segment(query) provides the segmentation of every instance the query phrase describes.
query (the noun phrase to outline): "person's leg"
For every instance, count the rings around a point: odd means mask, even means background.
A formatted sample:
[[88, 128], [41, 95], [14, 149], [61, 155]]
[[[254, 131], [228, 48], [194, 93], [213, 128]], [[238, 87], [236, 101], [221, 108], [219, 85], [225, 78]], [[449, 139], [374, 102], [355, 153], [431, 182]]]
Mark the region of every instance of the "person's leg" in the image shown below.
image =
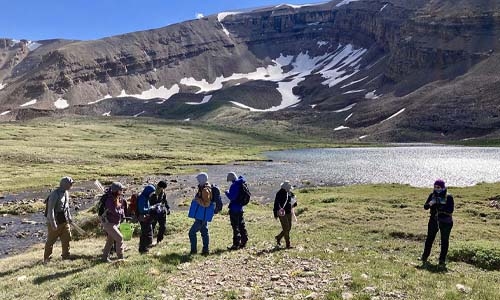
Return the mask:
[[147, 221], [142, 221], [141, 223], [140, 221], [141, 229], [141, 234], [139, 246], [139, 252], [143, 253], [148, 251], [148, 247], [152, 244], [152, 229], [151, 222]]
[[281, 240], [285, 234], [285, 230], [286, 221], [284, 216], [280, 216], [278, 217], [281, 225], [282, 230], [281, 231], [275, 238], [277, 242], [278, 245], [281, 245]]
[[240, 213], [239, 230], [241, 237], [240, 248], [245, 248], [248, 241], [248, 233], [246, 229], [246, 226], [244, 218], [244, 212], [242, 212]]
[[57, 232], [57, 230], [53, 230], [53, 229], [49, 223], [47, 226], [48, 227], [47, 240], [45, 244], [44, 257], [44, 261], [46, 261], [50, 258], [53, 251], [53, 246], [55, 242], [56, 242], [58, 237]]
[[166, 230], [166, 212], [162, 212], [159, 216], [158, 219], [159, 227], [157, 235], [157, 243], [161, 242], [163, 240]]
[[238, 213], [234, 212], [230, 212], [230, 219], [231, 225], [233, 232], [233, 243], [230, 249], [238, 249], [240, 244], [241, 239], [241, 235], [239, 229], [239, 218]]
[[201, 221], [201, 226], [200, 228], [203, 246], [202, 250], [202, 254], [209, 254], [209, 236], [208, 223], [207, 221], [203, 221], [202, 223]]
[[429, 218], [428, 226], [428, 230], [424, 251], [421, 258], [423, 262], [427, 261], [428, 257], [430, 256], [432, 245], [435, 239], [437, 233], [439, 229], [436, 219], [431, 217], [432, 218]]
[[195, 219], [192, 226], [191, 227], [188, 234], [189, 236], [190, 244], [191, 248], [190, 253], [193, 254], [197, 253], [197, 237], [196, 235], [198, 231], [200, 231], [202, 223], [202, 221], [198, 220]]
[[439, 259], [439, 263], [443, 265], [446, 263], [446, 259], [449, 246], [449, 239], [452, 227], [453, 227], [453, 223], [444, 223], [440, 222], [439, 224], [441, 233], [440, 232], [441, 238], [441, 249]]
[[70, 224], [68, 223], [64, 223], [60, 225], [58, 225], [58, 229], [62, 247], [62, 253], [61, 255], [63, 259], [69, 259], [70, 257], [70, 245], [71, 237]]
[[112, 246], [113, 246], [114, 240], [111, 233], [113, 229], [113, 224], [107, 222], [102, 224], [103, 228], [106, 233], [106, 242], [102, 251], [102, 258], [104, 261], [108, 261], [109, 259], [110, 254]]
[[286, 243], [286, 247], [289, 248], [291, 248], [290, 237], [291, 224], [292, 220], [292, 216], [291, 214], [287, 214], [283, 217], [284, 221], [283, 224], [284, 238]]

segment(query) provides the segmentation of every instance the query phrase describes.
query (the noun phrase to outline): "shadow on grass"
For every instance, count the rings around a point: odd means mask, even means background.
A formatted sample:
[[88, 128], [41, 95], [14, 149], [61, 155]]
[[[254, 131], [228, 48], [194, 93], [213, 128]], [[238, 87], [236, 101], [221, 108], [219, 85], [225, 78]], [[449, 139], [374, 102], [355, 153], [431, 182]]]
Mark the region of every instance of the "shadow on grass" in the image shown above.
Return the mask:
[[263, 255], [280, 251], [287, 250], [289, 249], [277, 246], [273, 246], [275, 247], [263, 249], [259, 251], [257, 251], [256, 255], [259, 256]]
[[177, 265], [188, 262], [192, 261], [192, 255], [188, 254], [171, 253], [161, 257], [160, 260], [162, 263], [170, 265]]
[[448, 271], [448, 267], [447, 269], [446, 265], [432, 264], [427, 262], [420, 265], [416, 266], [417, 269], [426, 270], [432, 273], [447, 273]]
[[84, 270], [88, 268], [86, 267], [82, 267], [80, 268], [74, 269], [61, 272], [58, 272], [48, 275], [36, 277], [33, 281], [34, 284], [41, 284], [47, 281], [58, 279], [71, 275], [75, 274]]
[[0, 272], [0, 278], [2, 278], [5, 276], [10, 275], [17, 272], [22, 270], [25, 269], [30, 269], [36, 266], [41, 264], [41, 261], [36, 261], [38, 262], [34, 262], [31, 264], [26, 265], [16, 268], [5, 271]]

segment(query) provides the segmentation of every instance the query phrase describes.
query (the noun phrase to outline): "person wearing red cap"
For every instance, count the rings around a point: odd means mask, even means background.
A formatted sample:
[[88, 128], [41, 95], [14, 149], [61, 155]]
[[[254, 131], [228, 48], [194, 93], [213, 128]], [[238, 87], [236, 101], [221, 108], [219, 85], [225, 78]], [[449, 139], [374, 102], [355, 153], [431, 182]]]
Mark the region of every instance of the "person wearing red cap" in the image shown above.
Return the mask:
[[428, 231], [424, 251], [421, 257], [422, 262], [425, 264], [431, 252], [432, 245], [435, 239], [437, 232], [440, 231], [441, 239], [441, 249], [439, 259], [439, 265], [444, 266], [446, 262], [446, 258], [449, 246], [449, 239], [452, 227], [453, 227], [453, 220], [452, 216], [454, 209], [454, 200], [452, 195], [448, 194], [445, 182], [441, 179], [439, 179], [434, 182], [434, 188], [424, 205], [425, 210], [430, 210], [430, 217], [428, 223]]

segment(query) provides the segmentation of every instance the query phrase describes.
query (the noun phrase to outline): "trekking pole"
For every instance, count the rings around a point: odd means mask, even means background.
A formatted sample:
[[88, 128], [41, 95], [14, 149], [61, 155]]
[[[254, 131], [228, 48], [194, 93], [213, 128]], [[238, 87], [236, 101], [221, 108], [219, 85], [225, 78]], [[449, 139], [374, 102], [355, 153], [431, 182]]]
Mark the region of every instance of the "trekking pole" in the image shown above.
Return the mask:
[[104, 187], [102, 185], [99, 181], [99, 180], [96, 179], [94, 182], [94, 184], [100, 191], [104, 193], [105, 191]]

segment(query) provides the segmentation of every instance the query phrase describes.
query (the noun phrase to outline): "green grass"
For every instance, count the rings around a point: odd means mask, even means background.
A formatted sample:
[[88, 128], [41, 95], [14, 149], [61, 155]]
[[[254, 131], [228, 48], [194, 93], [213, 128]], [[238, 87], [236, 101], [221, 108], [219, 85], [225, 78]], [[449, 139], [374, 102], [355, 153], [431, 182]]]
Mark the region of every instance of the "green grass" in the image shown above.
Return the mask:
[[[436, 266], [439, 249], [439, 240], [434, 243], [430, 266], [422, 268], [417, 260], [422, 251], [427, 227], [428, 213], [422, 207], [429, 190], [401, 185], [360, 185], [326, 188], [309, 188], [295, 191], [300, 203], [296, 210], [298, 221], [293, 224], [292, 237], [293, 250], [275, 251], [273, 247], [274, 237], [279, 231], [279, 223], [272, 217], [271, 204], [250, 203], [246, 208], [245, 216], [250, 238], [249, 249], [231, 252], [224, 251], [231, 242], [231, 229], [226, 211], [215, 217], [210, 226], [212, 254], [208, 257], [188, 255], [190, 245], [186, 234], [193, 220], [187, 218], [185, 211], [175, 211], [168, 219], [167, 242], [155, 248], [152, 254], [141, 256], [137, 251], [138, 236], [125, 243], [131, 249], [125, 253], [126, 261], [112, 264], [101, 264], [97, 260], [105, 239], [100, 235], [72, 242], [72, 252], [79, 257], [73, 261], [62, 261], [57, 257], [46, 266], [39, 264], [43, 253], [42, 244], [25, 253], [0, 260], [0, 299], [31, 299], [38, 298], [67, 299], [161, 299], [168, 296], [172, 299], [194, 298], [229, 299], [240, 299], [249, 291], [252, 299], [266, 299], [273, 291], [282, 291], [275, 295], [274, 299], [290, 299], [297, 295], [304, 297], [315, 292], [320, 299], [342, 299], [342, 293], [351, 293], [354, 299], [372, 299], [373, 295], [385, 299], [500, 299], [500, 271], [498, 267], [500, 243], [498, 237], [500, 219], [496, 217], [498, 209], [489, 207], [489, 198], [500, 195], [500, 183], [463, 188], [449, 188], [456, 200], [455, 224], [451, 233], [449, 262], [445, 270]], [[270, 280], [271, 274], [282, 274], [295, 288], [288, 286], [288, 291], [281, 290], [281, 280], [275, 281]], [[256, 274], [262, 281], [247, 283], [246, 279], [239, 281], [235, 278], [250, 277]], [[92, 213], [83, 213], [77, 218], [80, 223], [92, 218]], [[457, 283], [471, 289], [465, 293], [457, 290]], [[203, 281], [214, 290], [210, 295], [206, 294]], [[469, 208], [483, 213], [484, 217], [469, 213]], [[55, 257], [60, 253], [60, 246], [56, 244]], [[300, 282], [310, 281], [309, 285], [299, 287]], [[308, 289], [311, 283], [316, 287], [315, 291]], [[220, 281], [226, 277], [233, 280]]]
[[265, 158], [260, 154], [264, 151], [281, 149], [326, 146], [322, 141], [274, 130], [270, 133], [249, 129], [244, 130], [203, 124], [147, 119], [65, 117], [36, 119], [25, 123], [0, 123], [0, 193], [47, 187], [51, 187], [58, 182], [61, 176], [69, 175], [78, 180], [124, 176], [138, 177], [153, 174], [171, 174], [193, 172], [194, 166], [204, 164], [222, 164], [233, 161], [261, 160]]

